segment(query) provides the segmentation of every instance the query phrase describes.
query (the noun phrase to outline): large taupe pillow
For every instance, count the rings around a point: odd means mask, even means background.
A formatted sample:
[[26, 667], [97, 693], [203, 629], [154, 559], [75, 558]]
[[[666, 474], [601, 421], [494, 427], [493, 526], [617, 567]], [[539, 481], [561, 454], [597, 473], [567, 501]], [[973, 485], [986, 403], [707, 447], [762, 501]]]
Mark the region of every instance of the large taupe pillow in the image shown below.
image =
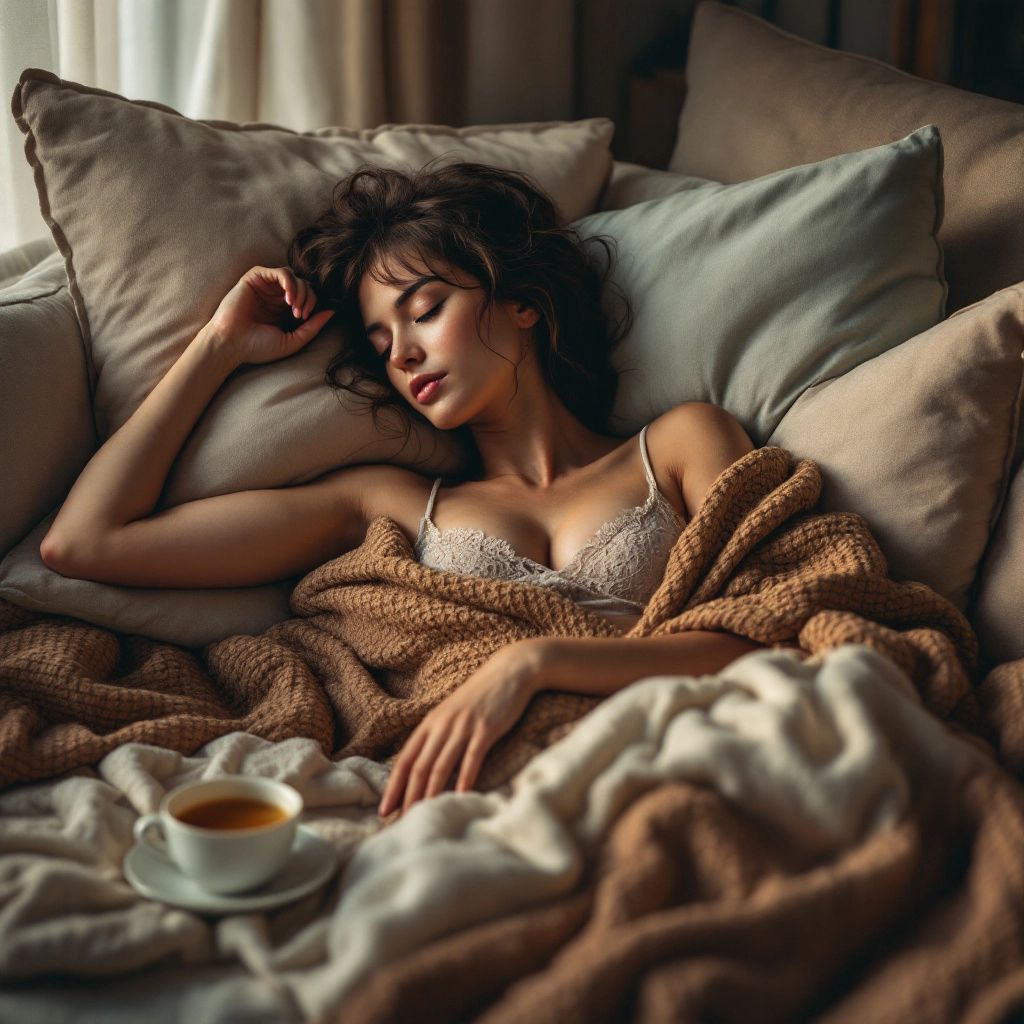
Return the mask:
[[82, 341], [67, 288], [63, 260], [54, 252], [0, 291], [0, 496], [0, 557], [61, 500], [95, 449], [88, 380]]
[[[132, 412], [212, 314], [223, 295], [251, 265], [283, 265], [289, 240], [328, 204], [333, 184], [363, 162], [412, 169], [434, 158], [478, 161], [528, 173], [552, 195], [567, 221], [592, 211], [611, 168], [610, 142], [614, 125], [607, 119], [484, 126], [390, 125], [370, 130], [327, 128], [300, 134], [277, 126], [192, 120], [161, 104], [128, 100], [114, 93], [61, 80], [47, 71], [28, 69], [22, 75], [11, 102], [15, 118], [26, 136], [26, 154], [35, 171], [41, 209], [63, 256], [93, 375], [95, 414], [100, 438], [110, 435]], [[337, 398], [321, 385], [323, 368], [340, 343], [340, 327], [328, 327], [308, 351], [282, 363], [243, 368], [214, 400], [175, 468], [163, 500], [168, 505], [213, 493], [296, 482], [351, 462], [399, 461], [431, 474], [452, 469], [462, 460], [453, 438], [417, 423], [410, 447], [374, 427], [362, 403]]]
[[697, 8], [692, 24], [686, 67], [687, 91], [669, 170], [725, 182], [742, 181], [792, 166], [888, 142], [927, 122], [937, 124], [943, 136], [945, 157], [946, 214], [939, 238], [945, 250], [951, 312], [1024, 278], [1024, 107], [924, 80], [867, 57], [835, 51], [789, 34], [734, 6], [703, 2]]
[[[964, 610], [987, 543], [1002, 509], [1018, 438], [1024, 368], [1024, 284], [1017, 284], [962, 310], [930, 330], [832, 380], [825, 381], [803, 393], [768, 441], [817, 461], [824, 473], [823, 508], [858, 512], [865, 517], [886, 556], [893, 577], [927, 583]], [[1021, 608], [1019, 587], [1014, 601], [1018, 616]]]
[[[584, 217], [576, 225], [581, 234], [613, 237], [618, 255], [611, 276], [633, 303], [633, 327], [612, 354], [620, 379], [611, 426], [612, 433], [630, 434], [673, 405], [694, 400], [712, 401], [734, 413], [756, 442], [762, 444], [806, 387], [835, 376], [929, 328], [942, 318], [946, 293], [941, 250], [934, 237], [942, 216], [941, 139], [935, 126], [924, 126], [899, 141], [731, 185], [661, 175], [642, 190], [657, 189], [663, 197]], [[637, 173], [631, 190], [622, 175], [613, 191], [636, 195], [643, 176]]]

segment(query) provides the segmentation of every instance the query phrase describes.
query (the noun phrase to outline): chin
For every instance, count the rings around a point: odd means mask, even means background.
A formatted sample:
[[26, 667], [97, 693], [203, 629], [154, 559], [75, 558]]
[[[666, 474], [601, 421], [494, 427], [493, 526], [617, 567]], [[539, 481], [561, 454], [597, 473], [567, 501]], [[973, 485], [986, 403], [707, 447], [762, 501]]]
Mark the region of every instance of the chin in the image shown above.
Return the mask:
[[465, 421], [455, 417], [441, 413], [437, 415], [431, 415], [423, 413], [424, 418], [428, 420], [433, 427], [439, 430], [446, 431], [454, 430], [463, 425]]
[[454, 431], [469, 424], [473, 418], [463, 409], [445, 407], [441, 408], [433, 407], [422, 409], [416, 411], [436, 429], [443, 431]]
[[406, 402], [416, 418], [439, 430], [448, 430], [453, 428], [453, 424], [448, 422], [449, 418], [444, 412], [434, 412], [428, 408], [421, 407], [415, 401]]

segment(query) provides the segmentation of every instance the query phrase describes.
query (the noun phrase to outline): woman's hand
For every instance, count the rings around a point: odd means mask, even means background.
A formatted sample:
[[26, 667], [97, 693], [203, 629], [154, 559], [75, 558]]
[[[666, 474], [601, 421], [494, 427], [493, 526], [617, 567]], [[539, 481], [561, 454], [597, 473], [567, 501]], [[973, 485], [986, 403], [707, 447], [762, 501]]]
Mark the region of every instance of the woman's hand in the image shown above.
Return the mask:
[[535, 640], [520, 640], [499, 649], [456, 690], [430, 711], [409, 737], [396, 759], [378, 810], [381, 816], [388, 815], [401, 801], [403, 813], [421, 797], [433, 797], [444, 790], [453, 771], [461, 759], [461, 768], [456, 787], [461, 792], [470, 789], [477, 777], [486, 754], [498, 739], [514, 726], [541, 685], [542, 646]]
[[310, 283], [298, 277], [287, 267], [270, 268], [257, 266], [248, 270], [222, 300], [210, 321], [211, 328], [232, 347], [241, 363], [267, 363], [292, 355], [314, 338], [333, 315], [334, 310], [323, 310], [310, 317], [316, 303], [316, 297]]

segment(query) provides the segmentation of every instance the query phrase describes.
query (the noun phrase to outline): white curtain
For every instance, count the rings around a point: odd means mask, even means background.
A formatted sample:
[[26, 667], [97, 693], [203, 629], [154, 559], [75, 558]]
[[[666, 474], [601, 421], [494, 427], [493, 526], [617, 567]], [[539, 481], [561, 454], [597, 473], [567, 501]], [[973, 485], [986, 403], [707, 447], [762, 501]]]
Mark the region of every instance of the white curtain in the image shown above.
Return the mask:
[[0, 0], [0, 82], [5, 92], [5, 113], [0, 118], [0, 252], [47, 235], [24, 152], [24, 138], [10, 114], [10, 98], [23, 68], [41, 67], [67, 79], [113, 91], [134, 99], [158, 100], [194, 118], [269, 122], [302, 131], [330, 125], [364, 128], [390, 122], [472, 124], [573, 118], [574, 0]]

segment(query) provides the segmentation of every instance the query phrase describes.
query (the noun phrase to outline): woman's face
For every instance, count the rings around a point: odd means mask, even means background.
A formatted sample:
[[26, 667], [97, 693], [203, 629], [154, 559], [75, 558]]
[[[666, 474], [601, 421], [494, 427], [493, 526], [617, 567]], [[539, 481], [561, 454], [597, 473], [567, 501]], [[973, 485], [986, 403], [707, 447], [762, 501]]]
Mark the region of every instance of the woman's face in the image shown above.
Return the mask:
[[[436, 269], [459, 287], [433, 276], [429, 268], [418, 263], [396, 284], [384, 284], [365, 273], [358, 291], [361, 314], [370, 344], [386, 363], [387, 376], [397, 392], [436, 427], [449, 430], [470, 422], [484, 422], [503, 413], [515, 390], [513, 366], [521, 361], [531, 341], [530, 330], [539, 318], [537, 312], [511, 302], [497, 302], [480, 318], [485, 292], [476, 280], [440, 261]], [[438, 383], [423, 383], [437, 375]]]

